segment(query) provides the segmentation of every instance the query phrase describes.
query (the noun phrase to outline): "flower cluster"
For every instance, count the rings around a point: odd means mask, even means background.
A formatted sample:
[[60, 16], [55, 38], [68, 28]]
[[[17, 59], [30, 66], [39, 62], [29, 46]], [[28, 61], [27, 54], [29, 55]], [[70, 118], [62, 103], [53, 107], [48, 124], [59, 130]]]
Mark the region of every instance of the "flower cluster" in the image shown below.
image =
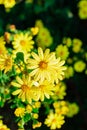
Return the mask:
[[[66, 82], [62, 81], [65, 77], [65, 71], [68, 71], [66, 66], [64, 66], [65, 62], [65, 60], [69, 57], [68, 46], [69, 45], [60, 45], [57, 47], [55, 52], [52, 51], [44, 45], [45, 48], [38, 47], [36, 43], [37, 43], [37, 39], [41, 34], [40, 35], [41, 31], [39, 33], [38, 27], [40, 30], [39, 26], [36, 26], [28, 29], [24, 31], [18, 30], [14, 25], [10, 25], [8, 29], [3, 36], [0, 37], [0, 107], [4, 107], [4, 106], [6, 102], [10, 102], [10, 106], [14, 111], [14, 116], [15, 116], [17, 120], [18, 129], [25, 129], [25, 125], [26, 125], [30, 122], [32, 122], [32, 128], [30, 129], [34, 129], [43, 125], [43, 122], [40, 121], [40, 117], [38, 116], [41, 116], [40, 110], [41, 111], [43, 107], [47, 110], [45, 111], [46, 115], [46, 118], [44, 119], [44, 123], [46, 125], [52, 129], [61, 128], [61, 127], [65, 122], [65, 116], [69, 115], [69, 114], [72, 110], [70, 106], [70, 102], [64, 101], [64, 97], [66, 96]], [[44, 34], [48, 35], [44, 38], [46, 38], [51, 35], [47, 32]], [[76, 110], [72, 115], [76, 114]], [[75, 47], [74, 46], [75, 42], [73, 45], [73, 49]], [[77, 51], [75, 53], [79, 52], [78, 48]], [[44, 44], [47, 41], [43, 41]], [[42, 24], [40, 21], [39, 25]], [[80, 47], [82, 44], [80, 44], [79, 49]], [[63, 47], [63, 52], [62, 50]], [[64, 54], [65, 56], [62, 55]]]
[[81, 19], [87, 19], [87, 0], [80, 0], [78, 3], [79, 13], [78, 14]]
[[56, 51], [56, 55], [57, 57], [61, 57], [62, 60], [66, 60], [66, 63], [67, 69], [65, 73], [65, 78], [67, 78], [67, 79], [74, 76], [75, 73], [85, 73], [86, 75], [86, 60], [87, 62], [86, 55], [86, 51], [83, 47], [83, 44], [81, 40], [77, 38], [70, 39], [72, 38], [68, 37], [64, 37], [62, 41], [62, 44], [58, 45], [55, 51]]

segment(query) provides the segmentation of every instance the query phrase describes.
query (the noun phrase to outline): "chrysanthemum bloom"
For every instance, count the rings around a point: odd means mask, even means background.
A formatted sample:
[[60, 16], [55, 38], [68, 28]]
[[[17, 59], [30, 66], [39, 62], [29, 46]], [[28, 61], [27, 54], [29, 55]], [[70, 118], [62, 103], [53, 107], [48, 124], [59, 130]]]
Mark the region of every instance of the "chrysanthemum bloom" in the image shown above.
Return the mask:
[[23, 76], [23, 78], [20, 78], [18, 75], [16, 78], [16, 83], [15, 81], [11, 82], [12, 86], [15, 86], [17, 89], [11, 94], [15, 95], [19, 95], [18, 96], [23, 102], [28, 101], [30, 104], [32, 101], [32, 99], [35, 99], [33, 92], [33, 84], [34, 80], [33, 82], [29, 76], [25, 77], [27, 76]]
[[56, 53], [57, 57], [61, 57], [64, 61], [65, 60], [68, 58], [69, 54], [68, 47], [65, 45], [58, 45], [56, 49]]
[[21, 117], [24, 116], [25, 112], [25, 108], [21, 107], [19, 107], [15, 109], [14, 113], [17, 117]]
[[11, 70], [12, 68], [12, 57], [10, 55], [6, 54], [2, 54], [1, 56], [0, 54], [0, 70], [4, 70], [4, 73], [6, 73], [6, 72]]
[[87, 19], [87, 7], [85, 8], [83, 8], [79, 9], [79, 13], [78, 14], [81, 20], [82, 19]]
[[72, 66], [68, 66], [66, 71], [65, 72], [65, 78], [67, 78], [67, 79], [74, 76], [74, 68]]
[[78, 3], [78, 7], [83, 8], [87, 7], [87, 0], [80, 0]]
[[33, 92], [36, 96], [37, 102], [40, 98], [41, 101], [44, 101], [45, 97], [49, 99], [52, 94], [53, 96], [54, 86], [54, 85], [48, 81], [46, 80], [40, 83], [37, 83], [36, 81], [36, 87], [35, 87]]
[[12, 42], [13, 46], [13, 48], [19, 51], [24, 52], [30, 52], [33, 47], [34, 41], [32, 40], [32, 36], [31, 36], [27, 33], [25, 33], [25, 34], [21, 32], [20, 34], [16, 34], [14, 37], [14, 41]]
[[39, 81], [44, 82], [42, 81], [47, 80], [51, 82], [51, 81], [55, 82], [54, 81], [58, 82], [59, 78], [60, 80], [61, 78], [64, 74], [64, 72], [63, 72], [66, 68], [67, 67], [63, 66], [65, 62], [66, 61], [60, 61], [60, 58], [56, 58], [55, 53], [51, 52], [51, 54], [49, 49], [44, 50], [46, 51], [44, 53], [42, 49], [42, 48], [39, 47], [38, 50], [38, 54], [37, 54], [34, 52], [31, 53], [31, 54], [33, 58], [30, 58], [29, 60], [28, 69], [32, 69], [31, 73], [30, 71], [30, 76], [31, 76], [37, 81], [41, 80]]
[[48, 29], [44, 27], [43, 27], [41, 28], [40, 28], [39, 32], [36, 38], [36, 42], [38, 46], [38, 47], [42, 47], [44, 50], [47, 46], [48, 47], [53, 43], [53, 39]]
[[76, 39], [73, 39], [72, 43], [73, 41], [72, 45], [73, 47], [72, 48], [73, 52], [77, 53], [81, 50], [82, 42], [80, 39], [75, 38]]
[[4, 0], [3, 5], [4, 3], [5, 8], [11, 8], [17, 3], [15, 2], [17, 1], [13, 0], [8, 1], [10, 0]]
[[75, 103], [68, 103], [70, 102], [67, 103], [69, 110], [66, 115], [68, 116], [66, 117], [72, 117], [77, 114], [78, 114], [79, 110], [79, 106], [74, 102]]
[[70, 47], [72, 45], [72, 41], [71, 38], [67, 37], [64, 37], [63, 40], [63, 44], [64, 44], [68, 47]]
[[1, 36], [0, 39], [0, 55], [3, 54], [7, 53], [7, 51], [5, 45], [6, 41], [5, 43], [4, 37]]
[[47, 117], [48, 118], [46, 118], [44, 123], [49, 127], [51, 128], [49, 129], [55, 130], [57, 128], [61, 128], [61, 126], [65, 123], [64, 118], [64, 116], [63, 116], [59, 114], [59, 115], [55, 113], [51, 112]]
[[66, 94], [65, 90], [66, 92], [66, 85], [65, 84], [61, 82], [62, 83], [60, 83], [56, 85], [55, 84], [54, 90], [55, 88], [54, 95], [52, 97], [54, 100], [59, 99], [63, 99]]
[[74, 68], [76, 72], [80, 72], [84, 71], [84, 70], [86, 67], [86, 63], [80, 60], [81, 61], [77, 61], [74, 65]]
[[59, 114], [64, 115], [66, 115], [68, 113], [69, 109], [66, 101], [62, 101], [58, 102], [57, 101], [53, 103], [54, 109], [55, 107], [55, 111], [59, 116]]
[[11, 130], [8, 128], [7, 127], [4, 123], [3, 125], [3, 121], [1, 119], [0, 121], [0, 130]]

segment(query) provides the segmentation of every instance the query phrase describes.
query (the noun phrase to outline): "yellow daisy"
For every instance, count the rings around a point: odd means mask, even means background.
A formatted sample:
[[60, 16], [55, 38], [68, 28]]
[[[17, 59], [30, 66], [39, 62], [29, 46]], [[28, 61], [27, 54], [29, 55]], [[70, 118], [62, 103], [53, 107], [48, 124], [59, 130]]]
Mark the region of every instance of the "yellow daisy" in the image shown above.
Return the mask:
[[30, 77], [30, 76], [25, 77], [27, 76], [23, 76], [21, 79], [18, 75], [16, 78], [16, 83], [15, 81], [11, 82], [11, 85], [16, 87], [17, 89], [11, 94], [15, 95], [19, 95], [18, 96], [23, 102], [28, 101], [30, 104], [33, 98], [34, 99], [35, 99], [33, 93], [32, 89], [33, 83], [33, 82]]
[[74, 68], [76, 72], [80, 72], [84, 71], [86, 67], [86, 63], [84, 61], [80, 60], [76, 62], [75, 61]]
[[50, 129], [55, 130], [57, 128], [61, 128], [61, 126], [65, 123], [64, 118], [64, 116], [63, 116], [59, 114], [59, 115], [55, 113], [51, 112], [50, 113], [45, 120], [44, 124], [45, 123], [49, 128], [50, 126]]
[[25, 34], [21, 32], [20, 34], [16, 34], [14, 37], [14, 41], [12, 42], [13, 46], [13, 48], [18, 50], [21, 51], [26, 52], [30, 52], [33, 47], [34, 41], [32, 40], [32, 36], [31, 36], [27, 33], [25, 33]]
[[38, 50], [38, 54], [37, 54], [34, 52], [31, 53], [31, 54], [33, 58], [30, 58], [29, 60], [28, 69], [32, 69], [31, 73], [30, 71], [30, 76], [31, 76], [37, 81], [39, 81], [40, 79], [41, 82], [45, 80], [45, 79], [49, 81], [53, 81], [54, 82], [55, 80], [57, 83], [59, 78], [60, 80], [63, 74], [64, 76], [64, 72], [63, 72], [66, 68], [67, 67], [63, 66], [65, 62], [66, 61], [60, 61], [60, 58], [56, 58], [55, 53], [51, 52], [51, 54], [49, 49], [44, 50], [46, 51], [44, 53], [42, 49], [42, 48], [39, 47]]
[[4, 3], [5, 8], [12, 8], [16, 3], [16, 1], [14, 0], [4, 0], [3, 5]]
[[12, 57], [10, 55], [6, 54], [2, 54], [1, 56], [0, 54], [0, 70], [4, 70], [4, 73], [6, 73], [6, 72], [11, 70], [12, 68]]
[[45, 97], [49, 99], [52, 94], [53, 96], [54, 86], [54, 85], [48, 81], [46, 80], [41, 83], [35, 82], [34, 86], [35, 84], [36, 86], [34, 89], [34, 94], [36, 95], [36, 99], [39, 100], [40, 98], [41, 102], [42, 100], [43, 102]]
[[24, 116], [25, 112], [25, 108], [21, 107], [19, 107], [15, 109], [14, 113], [17, 117], [21, 117]]
[[69, 51], [67, 46], [65, 45], [58, 45], [56, 49], [56, 53], [57, 57], [61, 57], [64, 61], [65, 60], [67, 59], [69, 55]]

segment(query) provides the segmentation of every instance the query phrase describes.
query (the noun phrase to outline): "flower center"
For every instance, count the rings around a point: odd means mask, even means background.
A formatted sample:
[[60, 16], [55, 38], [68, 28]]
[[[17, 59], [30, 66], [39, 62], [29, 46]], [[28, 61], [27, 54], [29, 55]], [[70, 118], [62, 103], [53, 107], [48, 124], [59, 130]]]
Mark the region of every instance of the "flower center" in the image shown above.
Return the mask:
[[43, 61], [42, 60], [39, 64], [39, 67], [42, 69], [46, 69], [47, 67], [47, 62]]
[[27, 85], [23, 84], [21, 87], [22, 91], [24, 92], [29, 91], [29, 87]]
[[24, 40], [21, 40], [20, 43], [23, 47], [26, 43]]
[[11, 59], [9, 58], [5, 60], [5, 68], [7, 66], [11, 66]]

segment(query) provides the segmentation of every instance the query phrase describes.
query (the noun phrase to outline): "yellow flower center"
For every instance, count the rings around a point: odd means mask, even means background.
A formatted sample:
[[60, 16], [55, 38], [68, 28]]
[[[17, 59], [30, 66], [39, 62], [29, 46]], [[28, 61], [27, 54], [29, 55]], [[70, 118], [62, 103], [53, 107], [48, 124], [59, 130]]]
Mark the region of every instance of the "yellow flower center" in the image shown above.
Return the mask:
[[21, 87], [22, 91], [25, 92], [29, 91], [29, 87], [27, 85], [23, 84]]
[[56, 121], [56, 119], [53, 119], [52, 122], [55, 123]]
[[11, 59], [9, 58], [5, 60], [5, 64], [3, 65], [7, 66], [11, 66]]
[[25, 46], [26, 42], [27, 41], [21, 40], [20, 43], [22, 46]]
[[43, 61], [42, 60], [39, 64], [39, 67], [42, 69], [46, 69], [47, 67], [47, 62]]
[[60, 56], [63, 56], [64, 54], [64, 52], [62, 50], [60, 53]]

